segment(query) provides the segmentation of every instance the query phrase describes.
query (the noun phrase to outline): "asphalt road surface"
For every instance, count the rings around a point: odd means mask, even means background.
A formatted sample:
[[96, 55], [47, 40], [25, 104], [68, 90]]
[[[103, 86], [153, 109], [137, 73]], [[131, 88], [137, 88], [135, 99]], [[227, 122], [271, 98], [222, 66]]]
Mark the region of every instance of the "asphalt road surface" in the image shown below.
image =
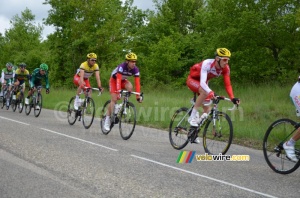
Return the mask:
[[[233, 144], [227, 154], [232, 155], [250, 155], [250, 161], [243, 162], [223, 161], [198, 161], [194, 159], [191, 163], [176, 163], [180, 151], [173, 149], [169, 142], [168, 133], [165, 131], [137, 126], [133, 136], [126, 141], [121, 138], [117, 126], [107, 135], [102, 134], [99, 122], [97, 118], [89, 130], [85, 130], [81, 122], [77, 122], [72, 126], [67, 123], [66, 113], [43, 109], [39, 117], [35, 118], [32, 113], [28, 116], [9, 110], [0, 109], [0, 198], [8, 198], [28, 197], [32, 198], [61, 197], [69, 198], [108, 197], [252, 197], [299, 197], [300, 190], [299, 185], [300, 170], [288, 175], [281, 175], [274, 172], [268, 167], [264, 159], [262, 151], [243, 147]], [[183, 150], [188, 151], [196, 151], [196, 154], [205, 154], [202, 145], [190, 144]]]

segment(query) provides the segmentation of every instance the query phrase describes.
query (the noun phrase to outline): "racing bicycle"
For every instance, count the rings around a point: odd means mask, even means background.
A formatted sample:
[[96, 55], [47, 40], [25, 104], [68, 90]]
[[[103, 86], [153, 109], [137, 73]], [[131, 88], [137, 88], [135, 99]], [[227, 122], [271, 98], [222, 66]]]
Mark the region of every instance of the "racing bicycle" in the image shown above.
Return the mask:
[[9, 89], [8, 91], [8, 86], [6, 85], [5, 84], [2, 90], [3, 90], [3, 95], [1, 99], [2, 99], [2, 108], [1, 106], [2, 110], [4, 107], [5, 105], [7, 110], [9, 109], [10, 99], [11, 99]]
[[20, 114], [21, 113], [22, 113], [25, 102], [24, 94], [23, 90], [23, 86], [21, 85], [19, 85], [16, 92], [16, 96], [15, 100], [13, 97], [12, 101], [12, 105], [11, 103], [13, 111], [16, 111], [17, 106]]
[[[111, 100], [106, 101], [101, 112], [101, 119], [100, 124], [102, 132], [106, 135], [109, 133], [115, 124], [119, 124], [119, 129], [122, 139], [127, 140], [131, 137], [134, 131], [136, 123], [136, 109], [133, 103], [129, 101], [129, 97], [133, 94], [138, 95], [143, 99], [143, 93], [134, 92], [130, 92], [126, 90], [121, 90], [120, 93], [123, 98], [122, 102], [118, 104], [119, 103], [116, 103], [110, 117], [111, 122], [110, 129], [110, 130], [106, 131], [104, 127], [104, 125], [108, 108], [110, 108], [110, 104]], [[118, 110], [115, 109], [118, 108]]]
[[[264, 137], [263, 142], [263, 151], [264, 157], [267, 163], [271, 169], [277, 173], [284, 174], [288, 174], [294, 172], [300, 165], [300, 160], [297, 162], [290, 160], [287, 156], [283, 147], [283, 144], [287, 141], [296, 133], [298, 128], [300, 127], [299, 123], [287, 118], [282, 118], [284, 119], [279, 119], [272, 123], [267, 130]], [[297, 158], [300, 159], [300, 141], [297, 141], [295, 145], [295, 153]]]
[[68, 122], [71, 125], [73, 125], [76, 121], [78, 117], [78, 121], [81, 121], [81, 118], [84, 128], [86, 129], [90, 128], [93, 122], [95, 114], [95, 104], [93, 98], [92, 99], [89, 95], [89, 92], [92, 90], [98, 90], [99, 92], [98, 96], [101, 95], [102, 92], [100, 91], [103, 91], [98, 89], [100, 88], [85, 87], [83, 92], [81, 92], [81, 94], [84, 93], [85, 97], [84, 99], [80, 99], [81, 103], [77, 110], [75, 107], [75, 102], [76, 96], [73, 96], [70, 100], [68, 106], [67, 114]]
[[[232, 142], [233, 136], [233, 127], [232, 122], [230, 118], [225, 112], [219, 111], [218, 107], [218, 103], [222, 100], [231, 101], [230, 99], [222, 96], [215, 96], [207, 106], [213, 104], [213, 106], [210, 111], [207, 118], [202, 120], [197, 127], [190, 126], [188, 119], [190, 116], [196, 100], [196, 93], [194, 93], [194, 96], [191, 102], [192, 104], [190, 108], [184, 107], [177, 110], [174, 114], [171, 120], [169, 127], [169, 139], [171, 144], [175, 149], [179, 150], [184, 148], [189, 142], [193, 143], [196, 138], [197, 138], [200, 131], [203, 131], [203, 145], [205, 152], [211, 155], [225, 154], [228, 150]], [[233, 110], [239, 106], [234, 104], [233, 108], [227, 110]]]
[[25, 114], [28, 115], [30, 114], [32, 108], [34, 112], [34, 116], [37, 117], [40, 115], [42, 108], [42, 93], [41, 95], [42, 86], [38, 86], [32, 89], [35, 90], [31, 96], [29, 98], [29, 104], [26, 104], [25, 102]]

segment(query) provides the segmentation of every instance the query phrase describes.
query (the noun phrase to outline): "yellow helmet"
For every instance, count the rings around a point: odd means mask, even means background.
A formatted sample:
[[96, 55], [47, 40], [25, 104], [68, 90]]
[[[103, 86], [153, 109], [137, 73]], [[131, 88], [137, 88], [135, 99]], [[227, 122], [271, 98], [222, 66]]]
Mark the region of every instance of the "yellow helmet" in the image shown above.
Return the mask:
[[88, 55], [87, 53], [87, 58], [92, 59], [90, 58], [94, 58], [97, 59], [97, 55], [94, 53], [89, 53]]
[[137, 60], [137, 55], [134, 53], [128, 53], [125, 57], [126, 60], [130, 61], [134, 60], [132, 61], [135, 61]]
[[231, 52], [226, 48], [218, 48], [215, 53], [215, 56], [225, 57], [229, 57], [230, 59], [231, 55]]

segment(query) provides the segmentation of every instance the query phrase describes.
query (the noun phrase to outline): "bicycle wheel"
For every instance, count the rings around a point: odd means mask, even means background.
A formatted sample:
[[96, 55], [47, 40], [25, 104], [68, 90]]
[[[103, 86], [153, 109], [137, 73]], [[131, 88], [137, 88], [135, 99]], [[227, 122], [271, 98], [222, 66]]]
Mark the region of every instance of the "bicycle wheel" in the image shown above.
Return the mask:
[[2, 105], [1, 109], [2, 108], [3, 109], [6, 103], [6, 94], [7, 92], [4, 88], [3, 92]]
[[187, 145], [189, 141], [188, 136], [188, 132], [190, 125], [188, 121], [188, 119], [190, 115], [190, 111], [185, 107], [178, 109], [174, 114], [171, 120], [169, 128], [169, 139], [171, 144], [175, 149], [179, 150], [183, 148]]
[[221, 153], [224, 155], [228, 150], [232, 142], [233, 136], [233, 129], [232, 122], [230, 118], [226, 113], [222, 112], [217, 112], [216, 115], [215, 125], [214, 126], [214, 121], [211, 116], [204, 122], [206, 122], [203, 133], [203, 145], [205, 152], [211, 155], [217, 155]]
[[68, 121], [69, 124], [72, 125], [76, 122], [78, 116], [77, 115], [77, 110], [75, 110], [74, 106], [75, 100], [75, 96], [71, 98], [68, 105], [67, 115]]
[[[288, 119], [279, 119], [271, 124], [267, 130], [264, 137], [263, 142], [263, 149], [264, 157], [267, 163], [271, 169], [277, 173], [283, 174], [287, 174], [291, 173], [297, 169], [300, 165], [300, 160], [297, 162], [292, 161], [287, 158], [285, 151], [283, 148], [283, 143], [290, 139], [296, 131], [295, 126], [296, 122], [292, 120]], [[300, 143], [298, 140], [295, 145], [295, 152], [299, 160], [300, 158]]]
[[25, 114], [28, 115], [30, 114], [32, 106], [33, 106], [32, 103], [33, 105], [32, 96], [30, 96], [29, 100], [29, 104], [25, 104]]
[[6, 105], [5, 103], [6, 107], [6, 110], [8, 110], [11, 103], [12, 98], [11, 91], [7, 91], [5, 96], [6, 100]]
[[23, 92], [20, 92], [18, 99], [17, 105], [18, 107], [19, 113], [22, 113], [24, 106], [25, 103], [23, 102], [25, 101], [24, 94]]
[[40, 115], [42, 108], [42, 94], [40, 93], [38, 93], [36, 97], [36, 100], [32, 101], [34, 102], [34, 113], [35, 117], [38, 117]]
[[94, 119], [95, 111], [95, 104], [93, 99], [89, 97], [87, 97], [84, 101], [83, 105], [82, 114], [82, 121], [83, 125], [85, 128], [86, 129], [90, 128], [90, 127], [92, 124]]
[[13, 93], [11, 96], [12, 100], [11, 98], [11, 105], [13, 112], [15, 112], [17, 108], [17, 104], [18, 106], [17, 102], [18, 103], [17, 97], [14, 101], [13, 97]]
[[110, 130], [106, 131], [108, 130], [105, 130], [104, 125], [108, 108], [110, 108], [110, 104], [111, 100], [107, 100], [109, 101], [106, 101], [102, 109], [100, 117], [100, 125], [102, 133], [106, 135], [110, 132], [114, 124], [115, 123], [111, 122]]
[[122, 139], [127, 140], [131, 137], [134, 131], [136, 123], [136, 109], [133, 103], [129, 102], [127, 102], [127, 103], [124, 108], [123, 106], [120, 113], [119, 129]]

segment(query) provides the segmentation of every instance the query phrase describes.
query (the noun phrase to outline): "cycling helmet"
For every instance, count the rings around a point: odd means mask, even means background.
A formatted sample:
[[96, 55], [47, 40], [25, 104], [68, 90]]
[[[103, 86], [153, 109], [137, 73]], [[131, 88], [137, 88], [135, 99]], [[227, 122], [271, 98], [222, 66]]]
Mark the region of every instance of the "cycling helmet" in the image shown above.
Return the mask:
[[128, 53], [125, 57], [126, 60], [131, 61], [136, 61], [137, 59], [137, 55], [134, 53]]
[[87, 58], [91, 59], [92, 58], [97, 59], [97, 55], [94, 53], [89, 53], [88, 55], [87, 53]]
[[25, 63], [21, 63], [20, 62], [19, 67], [24, 68], [26, 68], [27, 65]]
[[14, 67], [12, 63], [10, 62], [9, 61], [6, 65], [6, 67]]
[[40, 69], [46, 71], [48, 71], [48, 65], [44, 63], [43, 63], [40, 65]]
[[215, 53], [215, 56], [223, 57], [227, 57], [230, 58], [231, 56], [231, 52], [226, 48], [218, 48]]

